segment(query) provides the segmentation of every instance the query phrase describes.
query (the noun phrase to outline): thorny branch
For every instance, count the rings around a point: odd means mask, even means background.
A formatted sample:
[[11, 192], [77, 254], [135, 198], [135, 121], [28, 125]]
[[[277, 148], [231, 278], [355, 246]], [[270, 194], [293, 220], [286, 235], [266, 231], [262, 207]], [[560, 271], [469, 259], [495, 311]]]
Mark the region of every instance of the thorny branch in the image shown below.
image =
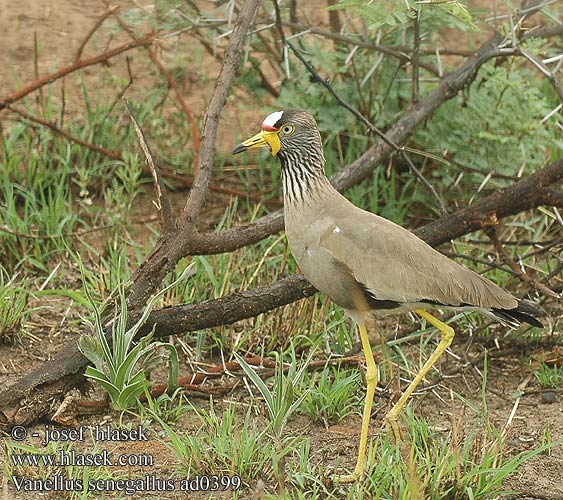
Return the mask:
[[401, 155], [401, 156], [407, 163], [410, 169], [424, 185], [436, 200], [440, 208], [442, 214], [448, 213], [445, 206], [435, 189], [424, 177], [409, 157], [405, 149], [399, 146], [395, 143], [385, 134], [376, 127], [357, 110], [338, 95], [327, 80], [321, 77], [314, 68], [293, 46], [290, 42], [286, 42], [292, 51], [303, 64], [316, 81], [325, 87], [336, 100], [342, 106], [349, 111], [368, 127], [369, 131], [374, 133], [387, 144]]
[[[149, 257], [137, 272], [129, 297], [132, 322], [147, 297], [155, 291], [168, 271], [182, 258], [190, 254], [226, 252], [257, 241], [281, 229], [284, 221], [280, 211], [252, 223], [221, 233], [199, 233], [193, 228], [209, 186], [217, 120], [231, 82], [240, 59], [242, 43], [258, 7], [259, 0], [250, 0], [244, 6], [226, 52], [223, 68], [209, 107], [201, 143], [202, 169], [196, 178], [178, 230], [164, 234]], [[226, 324], [254, 316], [313, 294], [315, 290], [302, 275], [294, 275], [267, 286], [196, 304], [190, 304], [154, 311], [145, 327], [149, 329], [156, 325], [156, 336], [168, 335]], [[563, 206], [563, 195], [551, 186], [563, 180], [563, 159], [539, 171], [508, 188], [499, 191], [452, 215], [448, 215], [415, 231], [417, 235], [434, 246], [480, 228], [482, 219], [494, 211], [499, 219], [539, 205]], [[84, 381], [82, 372], [86, 363], [75, 342], [64, 345], [61, 353], [1, 392], [0, 426], [29, 422], [47, 413], [53, 398]], [[413, 132], [417, 125], [429, 117], [438, 107], [472, 82], [482, 64], [491, 58], [516, 54], [516, 49], [501, 46], [502, 38], [497, 35], [487, 42], [457, 70], [445, 76], [434, 90], [419, 100], [385, 135], [395, 144], [403, 143]], [[331, 181], [338, 189], [344, 190], [369, 175], [375, 166], [394, 151], [392, 146], [381, 138], [359, 158], [339, 172]], [[1, 100], [0, 109], [50, 81], [45, 77]], [[72, 65], [74, 69], [56, 72], [48, 77], [59, 78], [82, 66]], [[129, 47], [142, 45], [139, 40], [125, 45]], [[100, 62], [91, 57], [80, 64]], [[145, 42], [149, 44], [157, 35], [151, 34]]]
[[[314, 34], [350, 45], [357, 46], [380, 52], [400, 60], [403, 64], [411, 64], [412, 60], [408, 53], [412, 50], [406, 47], [392, 47], [376, 43], [369, 42], [359, 39], [353, 38], [337, 33], [332, 32], [313, 26], [307, 26], [290, 22], [284, 22], [283, 25], [295, 30], [299, 30], [301, 35], [309, 33]], [[436, 76], [441, 76], [437, 67], [431, 64], [421, 61], [420, 66]], [[474, 53], [464, 51], [460, 55], [455, 51], [444, 49], [439, 49], [439, 54], [450, 54], [453, 52], [457, 55], [471, 56]], [[426, 54], [427, 51], [421, 50], [421, 53]], [[430, 53], [435, 54], [434, 50]]]

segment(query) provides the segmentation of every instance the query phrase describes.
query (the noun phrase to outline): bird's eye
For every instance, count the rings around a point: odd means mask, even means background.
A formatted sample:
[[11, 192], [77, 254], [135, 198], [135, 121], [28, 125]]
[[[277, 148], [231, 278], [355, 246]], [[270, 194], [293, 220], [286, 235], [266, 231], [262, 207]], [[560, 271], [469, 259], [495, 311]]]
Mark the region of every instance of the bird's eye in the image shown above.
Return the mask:
[[283, 126], [281, 130], [283, 134], [288, 135], [294, 134], [295, 128], [292, 124], [287, 124]]

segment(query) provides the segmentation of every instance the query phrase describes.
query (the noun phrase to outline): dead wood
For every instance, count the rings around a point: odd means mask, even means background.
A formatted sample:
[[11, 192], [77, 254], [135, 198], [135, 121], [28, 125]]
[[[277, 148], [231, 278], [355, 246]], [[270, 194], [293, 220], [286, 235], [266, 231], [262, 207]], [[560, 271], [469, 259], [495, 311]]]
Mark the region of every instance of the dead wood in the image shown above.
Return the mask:
[[149, 45], [161, 35], [158, 33], [148, 33], [143, 36], [135, 40], [118, 46], [95, 56], [79, 60], [52, 73], [46, 75], [23, 87], [7, 95], [0, 99], [0, 110], [5, 109], [8, 105], [21, 99], [30, 93], [65, 76], [78, 70], [86, 67], [104, 62], [115, 56], [134, 48]]
[[209, 188], [215, 155], [215, 142], [219, 118], [241, 58], [245, 37], [253, 21], [261, 0], [250, 0], [242, 7], [223, 59], [223, 64], [206, 112], [202, 129], [199, 156], [199, 168], [182, 213], [178, 220], [178, 227], [176, 231], [163, 234], [151, 254], [140, 267], [133, 277], [133, 284], [127, 297], [131, 309], [140, 308], [158, 287], [165, 275], [175, 267], [179, 260], [190, 254], [189, 249], [196, 233], [196, 222], [205, 200]]
[[[242, 8], [225, 54], [223, 65], [204, 121], [200, 153], [200, 168], [176, 229], [167, 228], [150, 255], [136, 273], [128, 298], [132, 322], [149, 296], [156, 291], [165, 275], [174, 268], [180, 259], [189, 255], [226, 252], [254, 243], [280, 230], [283, 225], [282, 212], [278, 211], [253, 223], [219, 233], [199, 233], [195, 226], [209, 187], [215, 151], [215, 137], [219, 116], [240, 60], [244, 41], [261, 1], [249, 0]], [[263, 313], [313, 294], [315, 290], [302, 275], [294, 275], [267, 286], [196, 304], [181, 305], [152, 312], [144, 332], [156, 324], [156, 337], [228, 324]], [[445, 216], [415, 231], [422, 239], [435, 246], [480, 228], [482, 220], [493, 213], [500, 219], [543, 204], [561, 206], [563, 197], [560, 191], [548, 187], [563, 180], [563, 159], [508, 187], [454, 214]], [[80, 353], [75, 341], [64, 346], [56, 356], [0, 393], [0, 427], [29, 423], [49, 412], [54, 398], [84, 380], [82, 374], [87, 361]], [[515, 47], [498, 47], [503, 40], [498, 34], [487, 42], [457, 70], [444, 77], [434, 91], [419, 100], [387, 133], [388, 140], [403, 145], [419, 124], [430, 117], [439, 106], [456, 95], [473, 81], [481, 65], [491, 58], [517, 54]], [[370, 175], [374, 167], [394, 152], [388, 141], [380, 140], [359, 158], [338, 173], [331, 181], [340, 190], [344, 190]], [[84, 66], [98, 62], [97, 58], [89, 58], [41, 79], [0, 100], [0, 110], [8, 104], [51, 81], [75, 70], [77, 64]], [[125, 46], [129, 47], [150, 43], [156, 35], [147, 36], [147, 40], [140, 39]], [[103, 54], [105, 60], [111, 51], [114, 56], [117, 48]]]
[[[229, 324], [261, 314], [312, 295], [316, 291], [301, 274], [297, 274], [280, 280], [270, 285], [236, 293], [197, 304], [186, 304], [154, 311], [140, 333], [145, 334], [155, 325], [155, 338]], [[560, 192], [547, 187], [563, 181], [563, 159], [538, 171], [510, 187], [498, 191], [454, 214], [445, 216], [414, 231], [420, 237], [433, 246], [437, 246], [450, 240], [481, 228], [483, 221], [493, 213], [500, 219], [542, 205], [552, 205], [563, 206], [562, 197], [552, 197]], [[31, 422], [49, 411], [51, 397], [60, 394], [83, 381], [82, 373], [88, 362], [79, 351], [77, 344], [73, 341], [63, 347], [53, 358], [9, 387], [0, 392], [0, 427]], [[133, 314], [130, 321], [136, 321], [137, 315]]]
[[153, 183], [156, 196], [156, 200], [155, 204], [159, 215], [161, 233], [164, 234], [174, 230], [175, 226], [175, 221], [172, 212], [171, 206], [165, 184], [160, 172], [158, 165], [143, 131], [138, 122], [128, 102], [124, 100], [125, 106], [133, 125], [148, 166], [153, 177]]

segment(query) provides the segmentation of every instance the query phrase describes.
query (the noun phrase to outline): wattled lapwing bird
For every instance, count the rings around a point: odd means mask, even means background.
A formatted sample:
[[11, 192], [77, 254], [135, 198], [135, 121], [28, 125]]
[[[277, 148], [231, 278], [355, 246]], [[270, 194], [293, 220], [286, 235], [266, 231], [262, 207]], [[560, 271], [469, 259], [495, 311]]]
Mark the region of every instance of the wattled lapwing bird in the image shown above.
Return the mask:
[[259, 133], [235, 147], [233, 154], [256, 148], [269, 147], [272, 154], [280, 159], [282, 168], [285, 228], [290, 248], [301, 270], [312, 284], [345, 310], [357, 324], [367, 366], [366, 379], [367, 387], [357, 464], [354, 473], [344, 479], [350, 481], [360, 478], [363, 474], [371, 407], [378, 379], [378, 371], [374, 361], [365, 325], [367, 317], [413, 311], [438, 329], [442, 335], [436, 349], [385, 418], [387, 428], [399, 439], [398, 416], [415, 389], [453, 340], [455, 330], [426, 311], [435, 307], [479, 312], [513, 325], [525, 322], [538, 327], [543, 325], [533, 317], [539, 313], [530, 303], [518, 299], [489, 280], [451, 260], [402, 227], [388, 220], [358, 208], [336, 190], [325, 175], [322, 141], [315, 119], [307, 111], [287, 110], [271, 113], [263, 122]]

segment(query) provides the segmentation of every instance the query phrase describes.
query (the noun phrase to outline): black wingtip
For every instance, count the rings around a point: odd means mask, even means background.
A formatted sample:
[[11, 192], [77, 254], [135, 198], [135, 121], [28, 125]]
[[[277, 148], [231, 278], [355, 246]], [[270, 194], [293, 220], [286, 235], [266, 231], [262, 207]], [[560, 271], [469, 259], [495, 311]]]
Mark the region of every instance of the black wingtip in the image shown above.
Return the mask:
[[493, 309], [492, 312], [498, 317], [503, 320], [515, 324], [526, 323], [539, 328], [544, 328], [543, 324], [537, 319], [534, 317], [539, 315], [540, 311], [530, 302], [525, 300], [521, 300], [516, 308], [512, 309]]

